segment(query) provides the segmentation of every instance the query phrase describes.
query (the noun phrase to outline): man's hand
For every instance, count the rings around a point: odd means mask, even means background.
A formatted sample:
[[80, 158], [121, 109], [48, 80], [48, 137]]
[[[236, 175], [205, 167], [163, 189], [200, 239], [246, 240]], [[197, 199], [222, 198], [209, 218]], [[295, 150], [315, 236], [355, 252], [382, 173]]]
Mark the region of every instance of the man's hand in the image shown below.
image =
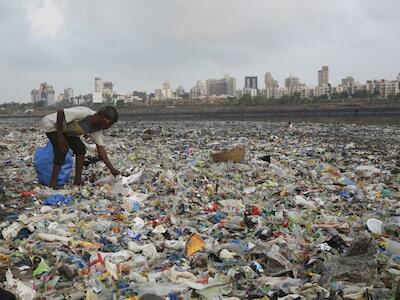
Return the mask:
[[69, 146], [68, 147], [68, 143], [63, 133], [57, 133], [57, 137], [58, 145], [59, 149], [65, 152], [67, 151]]
[[120, 175], [121, 173], [121, 172], [114, 168], [114, 167], [111, 162], [110, 162], [106, 151], [104, 147], [104, 146], [97, 145], [97, 151], [99, 156], [110, 170], [113, 175], [116, 176]]

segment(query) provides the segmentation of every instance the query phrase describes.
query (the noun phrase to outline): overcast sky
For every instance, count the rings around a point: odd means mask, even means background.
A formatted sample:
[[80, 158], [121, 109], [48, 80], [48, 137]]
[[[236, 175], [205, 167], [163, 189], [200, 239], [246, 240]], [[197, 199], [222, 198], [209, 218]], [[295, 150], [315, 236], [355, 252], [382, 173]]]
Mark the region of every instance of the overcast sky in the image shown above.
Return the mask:
[[258, 75], [259, 87], [264, 88], [264, 73], [269, 70], [282, 87], [284, 78], [291, 74], [300, 77], [301, 81], [311, 86], [317, 84], [317, 71], [323, 64], [330, 67], [330, 80], [335, 86], [344, 76], [351, 75], [358, 81], [383, 78], [394, 79], [400, 71], [400, 0], [146, 0], [0, 0], [0, 102], [19, 101], [30, 102], [30, 91], [44, 81], [54, 86], [57, 94], [62, 93], [65, 87], [73, 87], [75, 95], [94, 91], [94, 76], [114, 83], [114, 90], [124, 93], [140, 90], [154, 91], [165, 80], [170, 80], [173, 89], [182, 84], [188, 91], [199, 79], [220, 78], [227, 73], [237, 78], [237, 86], [242, 88], [245, 75]]

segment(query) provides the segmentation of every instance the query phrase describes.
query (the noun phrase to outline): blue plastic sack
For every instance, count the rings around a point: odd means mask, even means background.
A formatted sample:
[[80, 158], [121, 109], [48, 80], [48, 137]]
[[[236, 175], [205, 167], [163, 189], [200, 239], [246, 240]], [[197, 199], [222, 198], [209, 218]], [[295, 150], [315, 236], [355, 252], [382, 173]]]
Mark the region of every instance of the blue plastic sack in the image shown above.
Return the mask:
[[[53, 162], [54, 158], [53, 147], [50, 141], [46, 146], [42, 147], [38, 147], [35, 152], [35, 156], [34, 160], [36, 173], [38, 177], [39, 182], [45, 185], [49, 185], [53, 167]], [[73, 166], [73, 161], [72, 152], [70, 149], [67, 153], [64, 164], [61, 169], [57, 179], [57, 186], [63, 186], [70, 179]]]
[[43, 204], [46, 205], [59, 205], [63, 204], [67, 205], [71, 203], [73, 199], [73, 197], [71, 196], [65, 196], [61, 194], [55, 194], [44, 200]]

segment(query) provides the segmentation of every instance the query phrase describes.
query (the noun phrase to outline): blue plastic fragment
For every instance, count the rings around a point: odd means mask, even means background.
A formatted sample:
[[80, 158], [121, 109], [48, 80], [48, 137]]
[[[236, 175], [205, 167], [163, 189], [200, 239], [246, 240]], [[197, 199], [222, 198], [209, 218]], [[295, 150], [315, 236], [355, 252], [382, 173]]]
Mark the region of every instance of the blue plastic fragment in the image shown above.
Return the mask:
[[339, 191], [339, 195], [344, 198], [349, 198], [351, 195], [349, 191], [341, 191], [340, 193]]
[[242, 241], [243, 240], [232, 240], [231, 243], [238, 245], [241, 249], [243, 251], [247, 251], [249, 250], [248, 245], [247, 243]]
[[256, 270], [256, 271], [261, 273], [262, 271], [263, 273], [263, 268], [260, 263], [256, 262], [257, 261], [252, 261], [251, 264]]
[[43, 204], [46, 205], [58, 205], [63, 204], [67, 205], [71, 203], [73, 199], [73, 197], [71, 196], [67, 196], [60, 194], [55, 194], [44, 200]]
[[133, 201], [132, 204], [132, 210], [135, 212], [137, 212], [141, 210], [140, 205], [137, 201]]
[[178, 295], [175, 293], [171, 293], [173, 292], [170, 293], [167, 295], [167, 299], [172, 300], [178, 300], [180, 299]]
[[181, 253], [174, 252], [170, 254], [168, 258], [173, 261], [177, 261], [182, 259], [183, 257], [184, 259], [184, 255], [185, 254]]
[[141, 233], [135, 233], [129, 230], [123, 233], [123, 235], [129, 238], [134, 241], [136, 241], [140, 240], [141, 236], [142, 236]]
[[343, 183], [348, 186], [356, 186], [356, 183], [353, 181], [347, 178], [344, 178]]
[[70, 261], [71, 259], [71, 262], [75, 264], [80, 268], [85, 268], [89, 266], [87, 264], [81, 257], [77, 256], [71, 256]]
[[129, 287], [129, 286], [126, 282], [122, 281], [118, 281], [117, 283], [117, 287], [120, 289], [125, 289]]
[[218, 212], [214, 214], [212, 218], [212, 220], [214, 224], [218, 223], [226, 217], [226, 214], [219, 212]]
[[184, 229], [180, 228], [178, 228], [175, 230], [175, 234], [176, 233], [178, 237], [183, 236], [184, 232]]

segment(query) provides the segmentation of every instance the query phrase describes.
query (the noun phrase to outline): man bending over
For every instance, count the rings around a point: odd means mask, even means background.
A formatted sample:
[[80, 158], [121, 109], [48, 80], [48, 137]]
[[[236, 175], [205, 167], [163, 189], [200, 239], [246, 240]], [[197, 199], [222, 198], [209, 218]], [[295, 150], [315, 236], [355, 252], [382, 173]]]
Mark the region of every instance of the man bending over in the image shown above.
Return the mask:
[[106, 165], [115, 177], [121, 173], [111, 164], [104, 146], [103, 135], [103, 130], [110, 128], [115, 123], [118, 121], [118, 112], [114, 107], [110, 106], [103, 107], [97, 112], [83, 106], [78, 106], [59, 110], [55, 113], [45, 116], [41, 122], [47, 136], [52, 144], [54, 152], [54, 161], [52, 173], [49, 185], [51, 187], [56, 187], [57, 183], [57, 178], [66, 156], [69, 147], [72, 149], [76, 157], [75, 176], [73, 185], [82, 185], [81, 176], [86, 152], [86, 148], [79, 136], [88, 134], [96, 145], [98, 154], [101, 159]]

